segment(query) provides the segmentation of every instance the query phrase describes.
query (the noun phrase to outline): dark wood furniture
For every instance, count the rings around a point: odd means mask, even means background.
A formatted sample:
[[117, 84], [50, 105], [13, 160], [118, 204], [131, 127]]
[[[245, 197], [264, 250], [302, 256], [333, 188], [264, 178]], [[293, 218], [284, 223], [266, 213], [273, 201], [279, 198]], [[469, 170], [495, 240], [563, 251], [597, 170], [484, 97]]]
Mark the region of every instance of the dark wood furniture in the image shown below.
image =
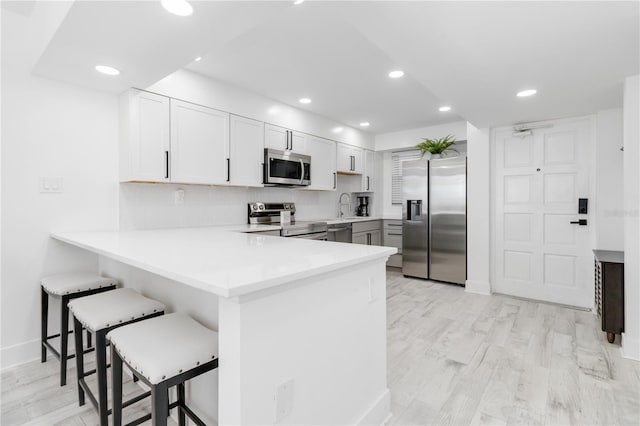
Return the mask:
[[612, 344], [615, 340], [615, 335], [624, 332], [624, 253], [616, 251], [597, 250], [593, 250], [595, 258], [595, 303], [598, 316], [601, 318], [601, 325], [602, 331], [606, 332], [608, 342]]

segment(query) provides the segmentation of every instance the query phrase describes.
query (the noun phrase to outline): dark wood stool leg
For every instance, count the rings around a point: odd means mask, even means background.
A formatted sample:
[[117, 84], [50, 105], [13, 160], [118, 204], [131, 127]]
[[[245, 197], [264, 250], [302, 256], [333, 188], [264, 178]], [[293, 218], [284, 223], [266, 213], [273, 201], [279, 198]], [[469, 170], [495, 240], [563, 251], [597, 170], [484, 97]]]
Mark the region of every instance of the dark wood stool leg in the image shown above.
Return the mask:
[[117, 353], [114, 346], [111, 344], [111, 357], [112, 379], [112, 406], [113, 426], [122, 426], [122, 379], [123, 381], [122, 367], [123, 363], [121, 358]]
[[84, 379], [84, 356], [82, 340], [82, 326], [80, 322], [74, 317], [74, 335], [75, 347], [76, 357], [75, 355], [76, 363], [76, 367], [78, 387], [78, 396], [79, 406], [83, 406], [85, 403], [85, 397], [84, 390], [79, 382]]
[[46, 362], [46, 358], [47, 350], [45, 343], [47, 341], [48, 325], [48, 293], [41, 286], [41, 362]]
[[92, 346], [92, 337], [91, 333], [87, 330], [86, 329], [87, 343], [87, 348], [91, 348]]
[[186, 426], [186, 416], [184, 410], [185, 405], [186, 407], [185, 396], [185, 388], [184, 383], [185, 382], [177, 384], [178, 412], [178, 416], [179, 426]]
[[100, 426], [108, 426], [107, 388], [107, 373], [106, 350], [106, 330], [101, 330], [96, 332], [95, 340], [96, 370], [98, 385], [98, 403], [100, 422]]
[[168, 387], [166, 383], [161, 383], [151, 386], [152, 406], [152, 426], [167, 426], [167, 408], [169, 404], [168, 395]]
[[66, 376], [67, 368], [68, 350], [69, 314], [68, 306], [67, 306], [69, 299], [67, 296], [62, 296], [61, 301], [61, 312], [60, 335], [60, 386], [66, 385]]

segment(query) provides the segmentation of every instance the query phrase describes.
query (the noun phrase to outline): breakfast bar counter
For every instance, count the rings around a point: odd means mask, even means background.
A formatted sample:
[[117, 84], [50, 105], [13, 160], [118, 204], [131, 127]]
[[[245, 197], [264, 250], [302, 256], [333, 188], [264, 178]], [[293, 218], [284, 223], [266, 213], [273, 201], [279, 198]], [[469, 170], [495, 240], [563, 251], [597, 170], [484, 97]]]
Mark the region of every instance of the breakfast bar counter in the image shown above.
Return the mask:
[[123, 285], [166, 303], [170, 311], [183, 311], [219, 333], [219, 365], [217, 387], [210, 378], [193, 384], [188, 396], [210, 418], [220, 424], [382, 424], [389, 415], [389, 393], [386, 382], [386, 259], [397, 251], [393, 248], [279, 237], [248, 233], [250, 225], [134, 231], [54, 232], [52, 238], [97, 254], [100, 273], [120, 279]]

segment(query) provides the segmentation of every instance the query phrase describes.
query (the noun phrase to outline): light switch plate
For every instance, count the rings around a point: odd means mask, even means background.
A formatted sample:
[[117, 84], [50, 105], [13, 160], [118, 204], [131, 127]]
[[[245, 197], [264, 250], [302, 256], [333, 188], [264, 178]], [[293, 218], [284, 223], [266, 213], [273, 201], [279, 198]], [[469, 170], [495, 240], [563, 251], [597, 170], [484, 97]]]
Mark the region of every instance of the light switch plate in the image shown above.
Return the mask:
[[294, 385], [293, 378], [281, 384], [277, 387], [275, 396], [276, 408], [275, 422], [280, 423], [284, 419], [291, 414], [293, 407], [293, 401]]
[[40, 193], [63, 193], [62, 177], [41, 177], [39, 181], [39, 185]]

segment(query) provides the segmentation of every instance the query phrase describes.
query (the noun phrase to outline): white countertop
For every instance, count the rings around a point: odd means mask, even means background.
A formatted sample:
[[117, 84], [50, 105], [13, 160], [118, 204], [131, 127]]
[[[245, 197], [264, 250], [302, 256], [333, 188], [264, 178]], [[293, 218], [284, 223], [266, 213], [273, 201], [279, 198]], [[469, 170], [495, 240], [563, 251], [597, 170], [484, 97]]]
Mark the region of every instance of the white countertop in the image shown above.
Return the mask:
[[54, 238], [112, 259], [227, 298], [243, 295], [368, 261], [385, 258], [397, 252], [396, 248], [268, 236], [248, 233], [256, 226], [263, 231], [269, 225], [232, 225], [234, 226], [163, 229], [135, 231], [55, 232], [50, 235]]

